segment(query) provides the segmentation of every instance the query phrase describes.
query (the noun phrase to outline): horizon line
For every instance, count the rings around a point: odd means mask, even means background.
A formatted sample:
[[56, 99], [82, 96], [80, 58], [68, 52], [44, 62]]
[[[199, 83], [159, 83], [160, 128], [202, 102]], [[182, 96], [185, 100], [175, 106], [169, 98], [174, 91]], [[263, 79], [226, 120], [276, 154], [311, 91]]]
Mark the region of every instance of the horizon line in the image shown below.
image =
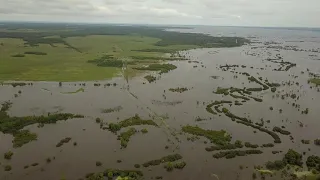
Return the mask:
[[232, 27], [251, 28], [278, 28], [301, 29], [319, 29], [320, 31], [320, 27], [302, 26], [264, 26], [244, 25], [216, 25], [196, 24], [164, 24], [144, 23], [125, 23], [117, 22], [119, 23], [109, 22], [70, 22], [48, 21], [24, 21], [22, 20], [18, 21], [14, 21], [0, 20], [0, 23], [29, 23], [48, 24], [77, 24], [100, 25], [135, 25], [154, 26], [174, 26], [178, 27], [185, 26], [198, 26], [217, 27]]

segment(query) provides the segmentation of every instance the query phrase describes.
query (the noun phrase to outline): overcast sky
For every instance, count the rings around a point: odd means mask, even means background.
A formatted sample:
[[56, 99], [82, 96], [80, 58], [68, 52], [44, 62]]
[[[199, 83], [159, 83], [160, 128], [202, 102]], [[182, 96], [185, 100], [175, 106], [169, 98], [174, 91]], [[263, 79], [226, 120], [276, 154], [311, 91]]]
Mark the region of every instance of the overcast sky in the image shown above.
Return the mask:
[[122, 23], [157, 24], [175, 24], [198, 25], [247, 26], [257, 26], [314, 27], [320, 27], [320, 0], [0, 0], [0, 21], [39, 21], [62, 22], [81, 22], [104, 23]]

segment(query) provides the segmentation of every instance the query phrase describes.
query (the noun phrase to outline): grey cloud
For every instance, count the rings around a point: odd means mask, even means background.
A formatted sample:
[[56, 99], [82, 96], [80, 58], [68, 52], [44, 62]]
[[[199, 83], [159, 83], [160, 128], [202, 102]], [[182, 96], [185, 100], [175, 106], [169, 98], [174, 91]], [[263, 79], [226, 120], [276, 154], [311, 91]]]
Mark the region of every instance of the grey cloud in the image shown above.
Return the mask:
[[320, 17], [320, 0], [314, 0], [303, 1], [299, 0], [89, 0], [0, 0], [0, 20], [16, 20], [23, 21], [27, 20], [56, 21], [90, 22], [135, 23], [188, 24], [221, 25], [227, 25], [262, 26], [311, 26], [313, 27], [320, 26], [320, 22], [317, 17]]

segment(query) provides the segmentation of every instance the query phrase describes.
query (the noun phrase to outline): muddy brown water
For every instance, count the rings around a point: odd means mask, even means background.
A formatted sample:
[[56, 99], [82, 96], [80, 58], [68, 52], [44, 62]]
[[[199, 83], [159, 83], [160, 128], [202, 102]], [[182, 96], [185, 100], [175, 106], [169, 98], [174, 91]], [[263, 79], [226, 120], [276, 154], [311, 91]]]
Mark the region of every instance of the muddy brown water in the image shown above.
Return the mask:
[[[306, 152], [305, 160], [308, 155], [320, 155], [320, 148], [312, 144], [306, 145], [301, 144], [302, 139], [312, 140], [319, 138], [320, 114], [320, 108], [319, 104], [320, 96], [319, 88], [307, 83], [309, 77], [307, 69], [314, 73], [320, 73], [320, 61], [315, 60], [310, 54], [320, 56], [318, 52], [300, 52], [268, 48], [262, 43], [275, 41], [280, 42], [279, 46], [293, 45], [306, 50], [320, 48], [320, 33], [304, 30], [266, 29], [244, 28], [237, 29], [223, 28], [216, 30], [210, 29], [197, 28], [187, 31], [208, 33], [214, 35], [221, 34], [228, 35], [255, 36], [257, 41], [262, 42], [235, 48], [197, 49], [184, 52], [187, 57], [200, 63], [182, 61], [170, 62], [177, 65], [177, 69], [161, 76], [155, 75], [160, 78], [154, 83], [149, 84], [142, 76], [133, 78], [126, 82], [123, 78], [119, 77], [106, 81], [100, 81], [101, 87], [95, 87], [93, 82], [85, 82], [87, 86], [80, 86], [78, 82], [63, 83], [61, 88], [57, 82], [34, 82], [33, 86], [15, 87], [5, 85], [0, 87], [0, 102], [10, 100], [13, 104], [9, 112], [10, 116], [42, 115], [51, 112], [64, 112], [82, 114], [87, 117], [80, 119], [74, 119], [44, 126], [39, 129], [36, 124], [24, 128], [38, 134], [38, 140], [27, 144], [20, 148], [14, 149], [11, 142], [13, 136], [0, 133], [0, 155], [10, 150], [14, 152], [12, 160], [8, 161], [0, 158], [1, 165], [11, 165], [13, 169], [9, 173], [0, 168], [0, 180], [44, 180], [75, 179], [84, 178], [85, 174], [92, 172], [100, 172], [107, 168], [134, 169], [134, 164], [139, 164], [174, 153], [180, 153], [187, 165], [183, 170], [175, 170], [169, 173], [165, 171], [162, 165], [146, 168], [140, 168], [145, 174], [144, 179], [150, 179], [156, 176], [161, 176], [165, 179], [181, 179], [185, 180], [204, 179], [215, 179], [212, 174], [218, 175], [221, 180], [231, 180], [235, 179], [244, 180], [251, 179], [254, 165], [262, 165], [267, 161], [280, 159], [287, 150], [291, 148], [301, 153]], [[205, 111], [206, 105], [216, 100], [230, 100], [234, 102], [235, 98], [212, 93], [219, 87], [261, 87], [253, 82], [249, 83], [247, 77], [229, 71], [242, 72], [247, 72], [256, 78], [261, 77], [266, 78], [271, 82], [281, 83], [287, 81], [299, 82], [299, 86], [295, 85], [281, 85], [274, 94], [269, 90], [258, 92], [253, 92], [252, 96], [262, 98], [264, 102], [248, 101], [241, 106], [223, 105], [239, 116], [248, 118], [255, 122], [260, 122], [261, 117], [265, 121], [265, 125], [270, 131], [275, 126], [285, 126], [294, 138], [293, 143], [288, 136], [279, 134], [282, 144], [276, 144], [274, 148], [260, 148], [264, 153], [260, 155], [253, 155], [231, 159], [216, 159], [212, 157], [213, 152], [206, 152], [205, 148], [212, 144], [204, 144], [205, 138], [201, 138], [193, 142], [186, 139], [191, 135], [179, 134], [183, 125], [197, 125], [201, 128], [215, 130], [225, 130], [233, 137], [232, 142], [239, 140], [258, 144], [273, 143], [273, 138], [267, 134], [259, 131], [253, 133], [254, 129], [234, 122], [225, 116], [213, 115]], [[105, 123], [116, 122], [133, 116], [138, 113], [143, 119], [150, 119], [153, 115], [158, 117], [154, 119], [161, 127], [140, 126], [134, 127], [140, 130], [147, 127], [149, 134], [138, 133], [131, 137], [127, 148], [121, 149], [117, 136], [106, 130], [102, 130], [94, 119], [100, 117]], [[272, 71], [280, 65], [265, 60], [274, 56], [279, 53], [285, 61], [289, 61], [298, 65], [287, 71]], [[59, 148], [54, 146], [64, 137], [72, 137], [71, 142]], [[301, 97], [297, 101], [287, 97], [282, 101], [281, 95], [290, 92], [294, 93]], [[186, 87], [190, 90], [182, 93], [168, 92], [168, 88]], [[238, 64], [239, 68], [232, 68], [227, 71], [222, 71], [218, 66], [227, 64]], [[122, 106], [122, 111], [105, 114], [100, 110]], [[74, 92], [81, 87], [85, 91], [74, 94], [64, 94], [60, 92]], [[26, 169], [22, 167], [39, 162], [38, 166]], [[104, 84], [116, 82], [118, 86], [104, 87]], [[292, 106], [292, 102], [301, 105], [300, 111]], [[50, 164], [45, 163], [48, 157], [55, 158]], [[104, 164], [100, 167], [94, 166], [96, 161], [100, 161]], [[305, 108], [309, 108], [309, 114], [300, 114]], [[258, 56], [247, 56], [247, 52], [259, 54]], [[273, 156], [272, 150], [284, 152]], [[196, 122], [196, 117], [204, 118], [204, 121]], [[168, 102], [182, 102], [175, 105], [168, 105]], [[19, 89], [23, 93], [15, 98], [13, 94], [18, 94]], [[243, 170], [238, 169], [240, 165], [245, 166]], [[73, 142], [77, 142], [77, 146], [73, 147]], [[268, 110], [271, 105], [275, 110]], [[210, 76], [218, 76], [217, 80]], [[272, 179], [280, 179], [277, 175]], [[122, 159], [122, 164], [116, 161]], [[280, 115], [279, 109], [284, 110]], [[244, 64], [247, 68], [240, 68]], [[254, 50], [250, 47], [259, 47]], [[156, 74], [150, 72], [146, 74]], [[280, 93], [280, 97], [275, 96]], [[164, 148], [169, 145], [169, 149]]]

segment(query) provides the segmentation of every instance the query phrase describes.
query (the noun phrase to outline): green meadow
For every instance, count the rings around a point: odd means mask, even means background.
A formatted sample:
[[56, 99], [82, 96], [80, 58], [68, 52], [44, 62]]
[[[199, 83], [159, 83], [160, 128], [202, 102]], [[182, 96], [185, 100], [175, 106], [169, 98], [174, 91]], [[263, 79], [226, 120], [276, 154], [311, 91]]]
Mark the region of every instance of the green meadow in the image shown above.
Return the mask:
[[[164, 54], [158, 53], [153, 53], [130, 51], [134, 49], [156, 48], [152, 44], [160, 40], [154, 38], [134, 36], [94, 35], [92, 36], [66, 38], [66, 42], [81, 50], [84, 53], [80, 53], [70, 48], [63, 44], [53, 44], [56, 46], [54, 47], [48, 44], [41, 44], [37, 46], [24, 47], [24, 40], [10, 38], [6, 39], [2, 38], [0, 41], [3, 45], [0, 48], [1, 59], [0, 62], [0, 80], [17, 80], [22, 81], [26, 80], [43, 81], [80, 81], [101, 80], [110, 78], [119, 74], [120, 70], [119, 68], [109, 67], [98, 67], [86, 61], [96, 58], [105, 54], [111, 54], [121, 58], [130, 58], [130, 56], [161, 56]], [[44, 52], [48, 55], [37, 55], [27, 54], [23, 57], [11, 57], [17, 54], [23, 54], [28, 51]], [[177, 49], [179, 47], [172, 47]]]
[[[137, 66], [144, 63], [156, 63], [171, 60], [170, 55], [178, 51], [200, 47], [230, 47], [242, 45], [247, 40], [243, 39], [240, 44], [235, 44], [234, 38], [227, 38], [221, 39], [199, 34], [187, 34], [175, 32], [169, 32], [154, 28], [142, 27], [101, 26], [76, 26], [67, 31], [64, 25], [56, 25], [55, 29], [51, 29], [44, 25], [39, 24], [35, 26], [30, 26], [30, 29], [20, 29], [8, 24], [8, 27], [0, 28], [0, 81], [14, 80], [19, 81], [87, 81], [108, 79], [117, 76], [121, 75], [121, 64], [124, 62], [129, 62], [127, 73], [132, 76], [136, 74], [136, 70], [132, 69], [132, 65]], [[87, 61], [98, 60], [103, 57], [110, 57], [113, 59], [103, 59], [104, 63], [109, 64], [118, 64], [118, 67], [106, 66], [99, 66], [99, 64], [89, 63]]]

